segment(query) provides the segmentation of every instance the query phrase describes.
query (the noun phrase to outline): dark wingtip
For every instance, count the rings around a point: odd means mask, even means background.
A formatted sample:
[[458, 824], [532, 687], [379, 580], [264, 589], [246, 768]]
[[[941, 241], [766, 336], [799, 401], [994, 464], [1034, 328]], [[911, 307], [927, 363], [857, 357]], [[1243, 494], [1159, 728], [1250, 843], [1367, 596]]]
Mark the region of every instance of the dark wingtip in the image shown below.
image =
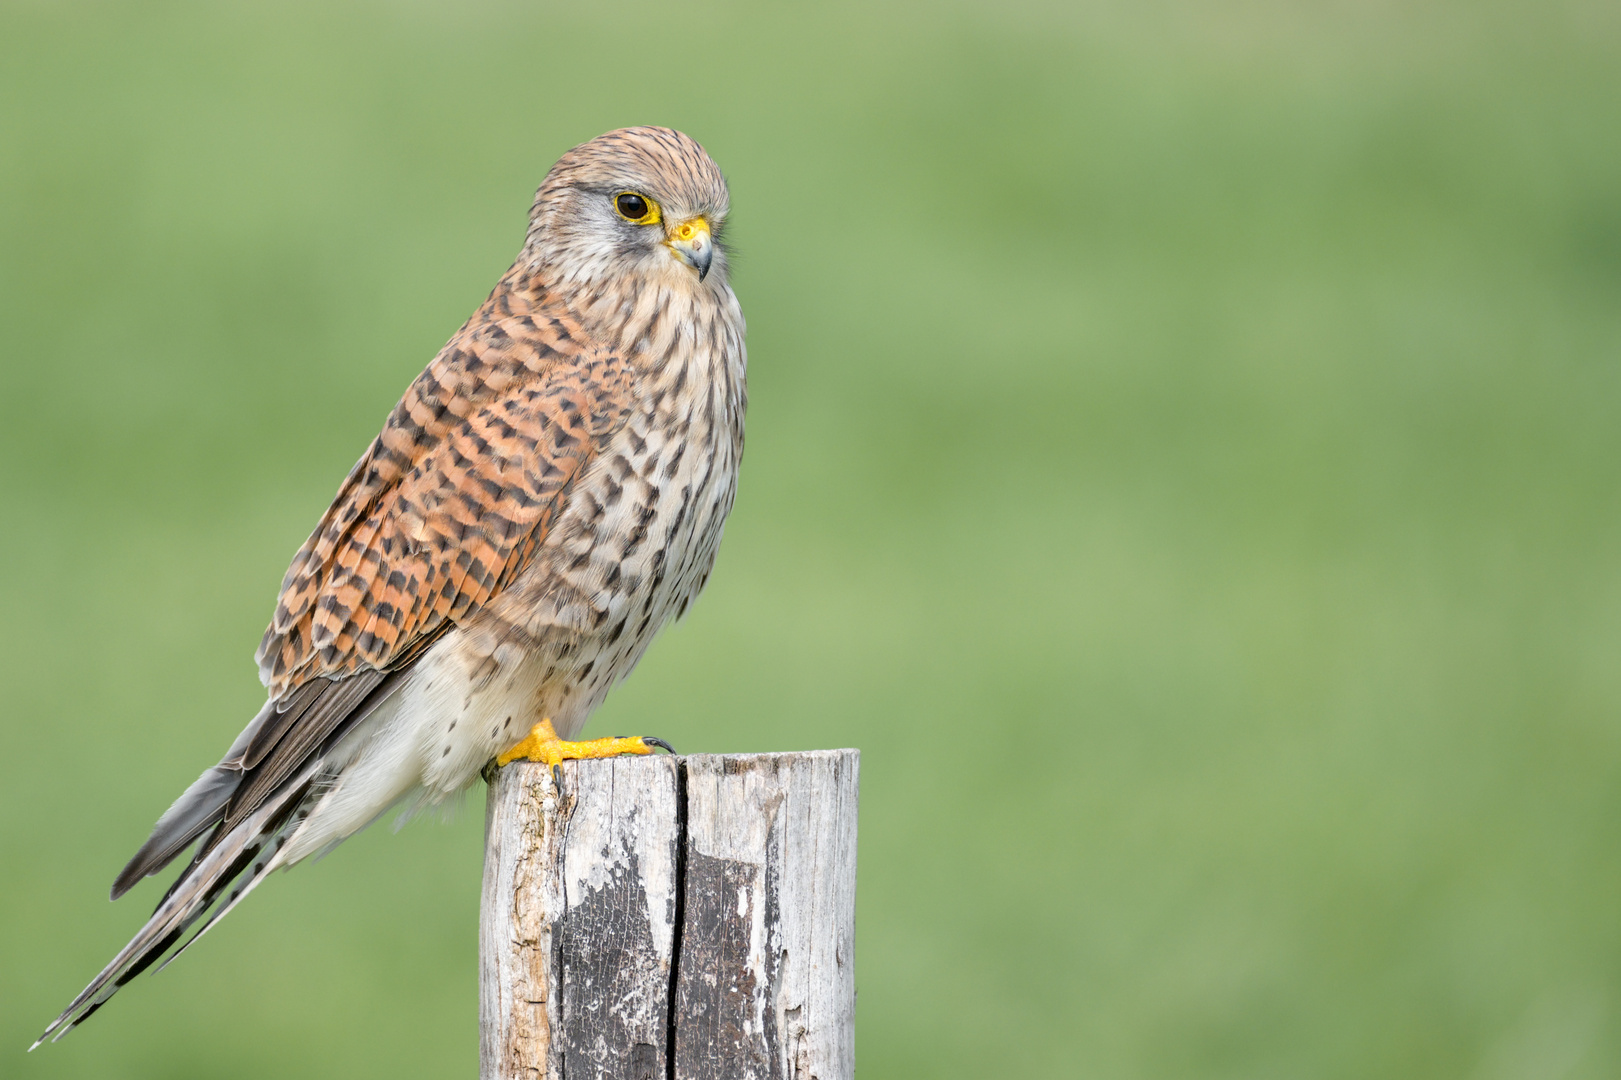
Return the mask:
[[148, 839], [119, 873], [112, 886], [110, 896], [111, 901], [117, 901], [146, 876], [161, 869], [162, 864], [153, 865], [152, 850], [157, 846], [154, 842], [157, 838], [153, 837]]
[[113, 883], [110, 894], [110, 900], [117, 901], [146, 876], [159, 868], [151, 867], [150, 850], [152, 846], [150, 839], [131, 859], [120, 872]]
[[115, 879], [110, 898], [116, 901], [142, 879], [163, 869], [186, 847], [219, 821], [229, 800], [241, 782], [243, 772], [220, 764], [204, 771], [197, 781], [192, 784], [159, 819], [148, 838]]

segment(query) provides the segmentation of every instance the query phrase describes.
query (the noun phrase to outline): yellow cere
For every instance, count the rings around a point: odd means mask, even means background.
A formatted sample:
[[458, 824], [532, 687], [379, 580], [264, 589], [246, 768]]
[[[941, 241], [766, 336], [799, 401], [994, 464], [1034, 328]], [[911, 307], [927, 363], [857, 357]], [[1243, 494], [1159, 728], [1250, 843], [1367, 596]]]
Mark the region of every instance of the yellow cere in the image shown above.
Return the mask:
[[679, 242], [689, 242], [701, 232], [706, 234], [709, 230], [708, 223], [704, 218], [700, 217], [683, 223], [674, 229], [672, 233], [672, 239]]

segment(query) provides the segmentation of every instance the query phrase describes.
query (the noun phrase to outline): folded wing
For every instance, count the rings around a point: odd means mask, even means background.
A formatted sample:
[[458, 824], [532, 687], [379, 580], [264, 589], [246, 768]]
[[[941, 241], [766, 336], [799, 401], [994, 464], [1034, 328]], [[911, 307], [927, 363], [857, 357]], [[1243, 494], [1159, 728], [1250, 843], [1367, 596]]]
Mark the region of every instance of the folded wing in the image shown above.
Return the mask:
[[113, 884], [114, 899], [198, 841], [197, 851], [144, 927], [41, 1037], [60, 1037], [174, 945], [230, 888], [237, 885], [215, 919], [256, 884], [331, 778], [322, 756], [376, 706], [432, 643], [496, 595], [529, 563], [576, 480], [631, 412], [631, 372], [621, 358], [587, 340], [569, 320], [535, 308], [500, 287], [414, 382], [293, 561], [257, 658], [271, 698], [221, 760], [180, 796]]

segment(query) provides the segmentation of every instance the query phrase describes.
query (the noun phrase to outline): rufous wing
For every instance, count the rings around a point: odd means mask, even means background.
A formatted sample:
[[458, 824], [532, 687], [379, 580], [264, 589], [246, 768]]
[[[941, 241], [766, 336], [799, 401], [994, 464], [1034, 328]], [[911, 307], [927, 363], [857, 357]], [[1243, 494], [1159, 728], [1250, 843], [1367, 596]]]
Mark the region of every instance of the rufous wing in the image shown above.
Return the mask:
[[476, 315], [411, 386], [288, 569], [273, 619], [258, 650], [261, 675], [274, 698], [313, 677], [339, 678], [365, 668], [385, 670], [414, 653], [413, 645], [477, 610], [516, 576], [544, 538], [574, 480], [630, 414], [631, 374], [628, 365], [562, 319], [517, 315], [480, 323]]

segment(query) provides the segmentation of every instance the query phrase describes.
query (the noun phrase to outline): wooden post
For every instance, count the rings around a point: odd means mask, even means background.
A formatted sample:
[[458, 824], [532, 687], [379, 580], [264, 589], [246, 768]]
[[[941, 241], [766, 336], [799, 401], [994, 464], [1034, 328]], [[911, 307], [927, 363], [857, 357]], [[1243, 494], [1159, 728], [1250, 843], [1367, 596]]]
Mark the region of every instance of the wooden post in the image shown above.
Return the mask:
[[547, 767], [522, 762], [499, 770], [489, 792], [480, 941], [481, 1080], [852, 1080], [854, 1040], [853, 946], [859, 753], [841, 750], [789, 754], [621, 758], [563, 764], [559, 792]]

